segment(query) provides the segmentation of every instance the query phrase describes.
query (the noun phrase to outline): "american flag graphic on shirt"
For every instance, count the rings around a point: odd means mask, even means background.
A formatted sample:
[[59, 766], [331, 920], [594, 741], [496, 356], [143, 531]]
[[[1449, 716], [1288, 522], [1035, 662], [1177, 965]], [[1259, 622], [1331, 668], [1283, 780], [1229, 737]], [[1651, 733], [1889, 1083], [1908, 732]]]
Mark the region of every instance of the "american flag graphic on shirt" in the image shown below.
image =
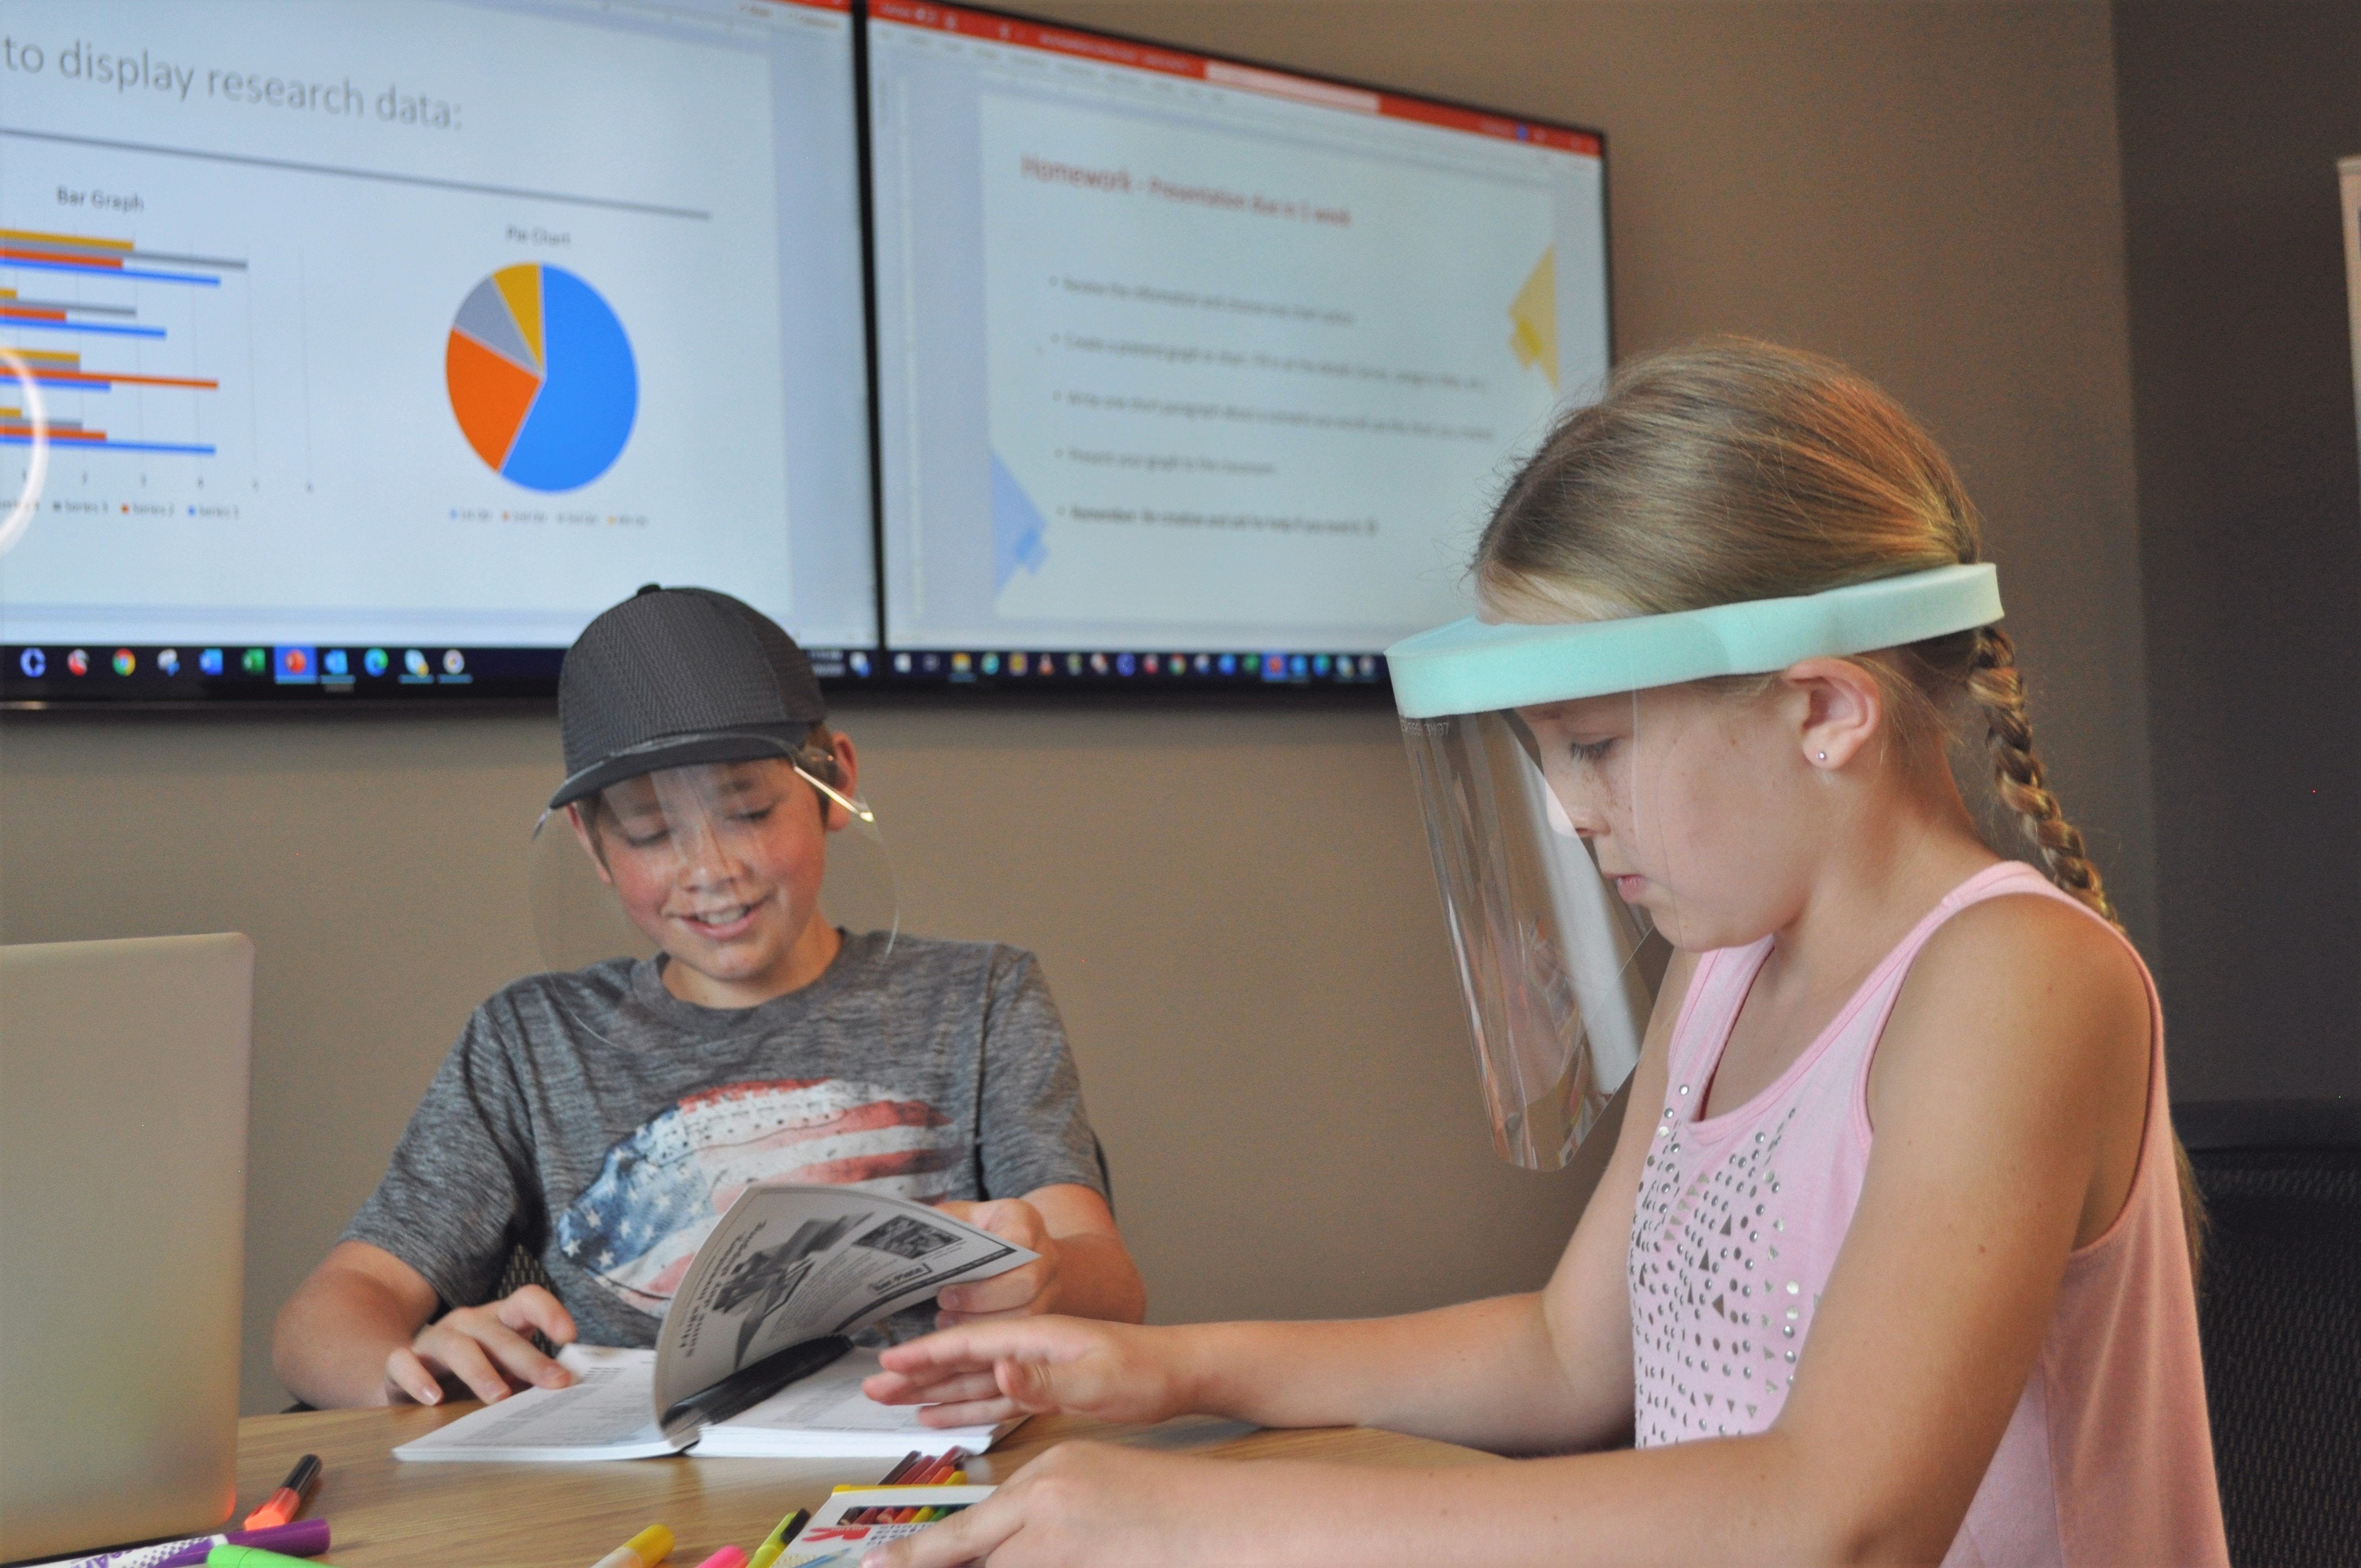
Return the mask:
[[732, 1081], [685, 1097], [609, 1148], [598, 1177], [555, 1220], [555, 1240], [566, 1256], [638, 1310], [661, 1316], [703, 1241], [745, 1186], [764, 1179], [856, 1186], [926, 1202], [949, 1196], [950, 1171], [966, 1154], [956, 1128], [930, 1104], [874, 1084], [836, 1079]]

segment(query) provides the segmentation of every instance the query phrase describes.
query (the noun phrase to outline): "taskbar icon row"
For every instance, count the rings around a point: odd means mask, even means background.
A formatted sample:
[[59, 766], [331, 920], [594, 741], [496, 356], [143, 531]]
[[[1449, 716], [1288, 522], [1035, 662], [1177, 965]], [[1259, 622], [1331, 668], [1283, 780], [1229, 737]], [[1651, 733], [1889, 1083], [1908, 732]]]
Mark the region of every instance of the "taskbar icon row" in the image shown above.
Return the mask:
[[[555, 695], [566, 651], [559, 647], [327, 644], [317, 642], [117, 645], [91, 641], [0, 644], [0, 699], [16, 706], [226, 702], [237, 704], [451, 697], [543, 700]], [[1206, 691], [1276, 688], [1384, 687], [1388, 678], [1385, 659], [1371, 652], [893, 650], [809, 647], [815, 672], [827, 682], [914, 689], [979, 685], [1005, 691], [1024, 685], [1139, 689], [1151, 685]]]
[[458, 648], [324, 647], [313, 643], [236, 646], [123, 646], [114, 647], [21, 645], [5, 649], [5, 674], [29, 682], [134, 680], [150, 683], [187, 679], [312, 686], [356, 685], [364, 680], [420, 686], [472, 684], [469, 652]]
[[1148, 652], [992, 650], [988, 651], [895, 650], [887, 652], [851, 651], [820, 665], [820, 674], [851, 678], [964, 683], [1005, 680], [1175, 682], [1234, 685], [1374, 685], [1386, 680], [1385, 660], [1379, 655], [1324, 652]]

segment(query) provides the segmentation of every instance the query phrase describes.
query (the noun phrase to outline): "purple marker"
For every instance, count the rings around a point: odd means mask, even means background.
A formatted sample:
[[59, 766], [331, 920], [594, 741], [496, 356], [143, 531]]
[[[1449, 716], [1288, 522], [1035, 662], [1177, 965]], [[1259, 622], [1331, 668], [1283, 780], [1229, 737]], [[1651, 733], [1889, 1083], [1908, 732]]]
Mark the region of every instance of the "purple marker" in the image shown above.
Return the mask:
[[322, 1520], [305, 1520], [277, 1527], [181, 1539], [87, 1556], [52, 1564], [50, 1568], [163, 1568], [167, 1563], [181, 1568], [203, 1563], [214, 1546], [222, 1544], [250, 1545], [276, 1551], [285, 1555], [310, 1557], [324, 1553], [329, 1546], [328, 1526]]
[[154, 1564], [152, 1568], [191, 1568], [204, 1563], [214, 1546], [222, 1544], [255, 1547], [290, 1557], [308, 1558], [321, 1555], [330, 1548], [330, 1529], [326, 1519], [311, 1519], [252, 1530], [233, 1531], [192, 1544]]

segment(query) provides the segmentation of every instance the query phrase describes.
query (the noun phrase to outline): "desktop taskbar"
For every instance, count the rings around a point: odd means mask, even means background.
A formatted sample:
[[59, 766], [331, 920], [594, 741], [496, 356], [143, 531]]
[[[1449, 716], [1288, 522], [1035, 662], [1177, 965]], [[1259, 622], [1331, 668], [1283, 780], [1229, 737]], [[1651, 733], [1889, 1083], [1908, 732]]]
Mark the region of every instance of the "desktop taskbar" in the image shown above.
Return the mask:
[[[546, 647], [295, 643], [128, 644], [0, 644], [0, 702], [18, 707], [199, 702], [409, 701], [451, 697], [545, 698], [554, 693], [566, 650]], [[984, 686], [997, 689], [1157, 686], [1199, 690], [1386, 686], [1386, 662], [1378, 654], [1277, 651], [895, 650], [807, 648], [818, 675], [839, 690]]]

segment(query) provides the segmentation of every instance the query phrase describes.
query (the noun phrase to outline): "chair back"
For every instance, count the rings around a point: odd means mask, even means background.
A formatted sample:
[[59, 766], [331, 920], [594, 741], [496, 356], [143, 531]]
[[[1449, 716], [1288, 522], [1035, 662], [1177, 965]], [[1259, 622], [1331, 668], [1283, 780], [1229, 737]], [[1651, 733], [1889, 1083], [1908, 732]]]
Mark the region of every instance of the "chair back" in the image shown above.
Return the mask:
[[2184, 1102], [2173, 1112], [2208, 1207], [2209, 1233], [2199, 1302], [2201, 1339], [2224, 1527], [2233, 1564], [2292, 1568], [2361, 1563], [2361, 1106], [2348, 1102]]

